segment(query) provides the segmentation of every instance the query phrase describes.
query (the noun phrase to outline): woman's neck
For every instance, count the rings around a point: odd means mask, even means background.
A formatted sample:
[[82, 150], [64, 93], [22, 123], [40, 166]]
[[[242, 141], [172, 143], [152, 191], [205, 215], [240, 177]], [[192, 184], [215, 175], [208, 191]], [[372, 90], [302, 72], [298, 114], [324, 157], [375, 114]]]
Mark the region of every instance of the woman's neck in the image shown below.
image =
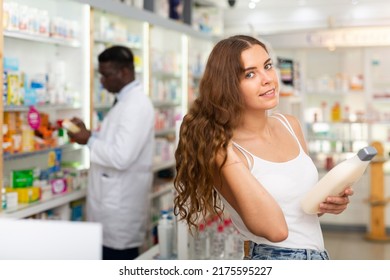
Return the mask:
[[244, 135], [248, 136], [252, 135], [263, 136], [268, 136], [270, 132], [269, 127], [269, 119], [266, 111], [265, 113], [255, 115], [251, 114], [247, 114], [243, 115], [242, 120], [239, 125], [234, 131], [234, 136], [233, 136], [235, 139], [235, 136], [239, 137], [239, 135], [244, 136]]

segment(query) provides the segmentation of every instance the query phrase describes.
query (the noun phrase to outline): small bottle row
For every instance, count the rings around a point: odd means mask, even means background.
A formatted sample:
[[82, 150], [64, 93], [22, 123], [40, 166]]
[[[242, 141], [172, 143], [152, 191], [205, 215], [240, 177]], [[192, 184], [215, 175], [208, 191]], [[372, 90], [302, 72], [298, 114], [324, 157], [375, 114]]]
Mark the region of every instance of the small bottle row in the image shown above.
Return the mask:
[[209, 218], [206, 223], [200, 223], [198, 227], [198, 232], [194, 237], [193, 242], [190, 246], [190, 258], [202, 260], [204, 259], [219, 260], [225, 259], [238, 260], [243, 259], [244, 242], [243, 238], [233, 225], [230, 218], [226, 218], [223, 220], [217, 215]]
[[18, 2], [11, 2], [5, 1], [3, 9], [3, 25], [5, 30], [9, 30], [23, 32], [42, 36], [65, 39], [74, 39], [78, 37], [78, 25], [75, 20], [71, 20], [56, 16], [50, 16], [48, 10], [39, 9], [17, 3]]
[[28, 74], [24, 69], [21, 69], [19, 59], [15, 57], [4, 57], [3, 88], [3, 104], [13, 106], [18, 106], [22, 105], [29, 106], [31, 105], [60, 104], [74, 105], [80, 102], [79, 98], [79, 94], [67, 80], [67, 71], [65, 61], [59, 60], [47, 64], [46, 71], [42, 72]]

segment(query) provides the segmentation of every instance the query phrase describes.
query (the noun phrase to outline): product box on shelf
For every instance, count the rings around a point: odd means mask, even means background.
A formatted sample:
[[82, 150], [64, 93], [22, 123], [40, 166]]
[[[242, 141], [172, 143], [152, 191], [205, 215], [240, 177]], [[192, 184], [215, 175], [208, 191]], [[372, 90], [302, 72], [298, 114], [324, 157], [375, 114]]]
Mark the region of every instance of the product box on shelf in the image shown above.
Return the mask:
[[40, 200], [41, 196], [41, 188], [39, 187], [29, 187], [25, 188], [6, 188], [6, 192], [16, 192], [18, 195], [18, 202], [21, 203], [31, 203]]
[[23, 188], [30, 187], [33, 185], [34, 177], [34, 173], [33, 169], [26, 169], [24, 170], [13, 170], [11, 173], [11, 187], [14, 188]]
[[63, 193], [67, 191], [67, 182], [65, 178], [58, 178], [50, 180], [50, 184], [52, 188], [52, 193], [55, 194], [59, 194]]

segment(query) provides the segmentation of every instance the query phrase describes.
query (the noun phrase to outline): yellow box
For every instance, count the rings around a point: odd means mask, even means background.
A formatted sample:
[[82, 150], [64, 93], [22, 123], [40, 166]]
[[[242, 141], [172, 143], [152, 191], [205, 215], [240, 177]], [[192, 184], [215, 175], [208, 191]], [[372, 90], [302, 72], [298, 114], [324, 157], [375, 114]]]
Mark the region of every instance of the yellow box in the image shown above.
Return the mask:
[[29, 203], [34, 202], [40, 200], [41, 196], [41, 188], [39, 187], [28, 187], [26, 188], [6, 188], [6, 192], [17, 192], [18, 194], [18, 202], [21, 203]]
[[8, 86], [7, 101], [7, 105], [22, 105], [23, 103], [23, 99], [20, 94], [20, 85], [19, 76], [15, 74], [9, 74], [8, 77]]

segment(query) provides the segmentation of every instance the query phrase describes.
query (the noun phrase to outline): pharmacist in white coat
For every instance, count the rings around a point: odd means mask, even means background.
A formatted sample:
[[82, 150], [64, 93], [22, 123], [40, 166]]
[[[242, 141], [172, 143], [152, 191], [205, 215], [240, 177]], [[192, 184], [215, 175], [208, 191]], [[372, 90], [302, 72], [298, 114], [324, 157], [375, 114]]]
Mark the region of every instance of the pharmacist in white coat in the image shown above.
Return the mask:
[[153, 180], [152, 167], [154, 140], [154, 110], [150, 100], [143, 92], [141, 84], [135, 78], [133, 55], [129, 48], [118, 46], [114, 46], [102, 52], [99, 56], [99, 71], [103, 87], [116, 96], [116, 103], [107, 114], [98, 133], [91, 133], [80, 119], [74, 117], [72, 121], [82, 129], [77, 133], [69, 133], [70, 137], [80, 144], [87, 144], [90, 149], [90, 163], [89, 180], [87, 196], [87, 220], [103, 224], [103, 259], [135, 259], [138, 255], [138, 249], [143, 243], [146, 231], [146, 223], [148, 216], [149, 199], [148, 198]]

